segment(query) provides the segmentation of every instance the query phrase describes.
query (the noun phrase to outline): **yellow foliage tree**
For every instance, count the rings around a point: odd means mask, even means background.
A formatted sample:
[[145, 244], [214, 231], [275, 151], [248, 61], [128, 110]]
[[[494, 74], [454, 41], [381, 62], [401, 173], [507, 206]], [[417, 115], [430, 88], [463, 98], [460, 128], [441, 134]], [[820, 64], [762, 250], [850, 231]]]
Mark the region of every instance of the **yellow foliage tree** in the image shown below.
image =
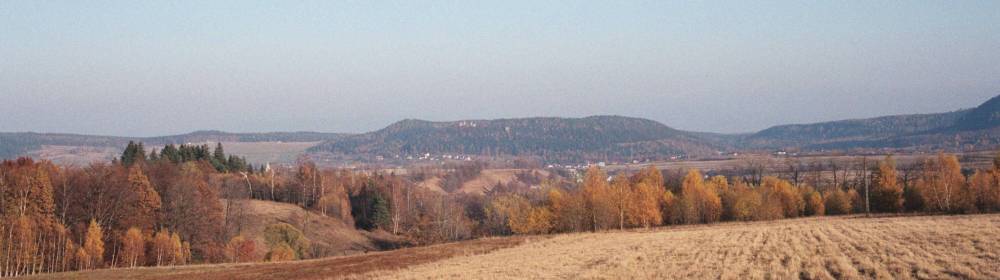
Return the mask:
[[824, 201], [822, 197], [819, 192], [813, 190], [809, 190], [804, 196], [805, 204], [805, 216], [821, 216], [825, 214], [825, 208]]
[[787, 181], [774, 177], [769, 176], [763, 178], [761, 185], [761, 192], [763, 190], [764, 206], [771, 207], [776, 205], [780, 207], [780, 215], [774, 217], [772, 211], [768, 211], [768, 218], [790, 218], [800, 216], [806, 206], [802, 196], [797, 189]]
[[825, 209], [825, 214], [832, 215], [843, 215], [850, 214], [852, 209], [851, 199], [847, 192], [840, 189], [836, 189], [831, 191], [827, 191], [823, 196]]
[[657, 187], [644, 182], [641, 182], [634, 187], [628, 207], [628, 218], [629, 224], [646, 227], [656, 226], [661, 224], [663, 219], [661, 209], [661, 202], [663, 198], [663, 188]]
[[122, 257], [128, 267], [135, 267], [141, 265], [143, 262], [143, 257], [145, 253], [145, 241], [141, 232], [138, 228], [130, 227], [122, 237]]
[[660, 210], [662, 218], [661, 219], [662, 224], [671, 223], [675, 221], [674, 217], [679, 215], [677, 213], [678, 204], [676, 196], [669, 190], [664, 190], [661, 195], [660, 202], [661, 207]]
[[169, 251], [171, 255], [171, 265], [182, 265], [186, 263], [186, 258], [189, 253], [185, 252], [185, 249], [178, 234], [175, 232], [171, 234], [169, 245]]
[[104, 246], [102, 228], [93, 218], [90, 222], [85, 239], [83, 248], [90, 259], [87, 263], [89, 267], [96, 268], [101, 266], [103, 262]]
[[965, 189], [965, 181], [957, 158], [953, 155], [947, 155], [943, 153], [939, 153], [936, 159], [927, 159], [924, 164], [925, 168], [916, 183], [923, 198], [925, 210], [932, 211], [950, 212], [964, 210], [960, 208]]
[[876, 212], [898, 212], [902, 211], [904, 202], [903, 197], [903, 189], [898, 180], [898, 173], [895, 161], [891, 155], [879, 163], [877, 171], [874, 175], [873, 182], [874, 185], [872, 190], [871, 201], [872, 210]]
[[728, 192], [723, 202], [728, 201], [729, 206], [724, 206], [730, 209], [723, 211], [729, 214], [731, 219], [739, 221], [749, 221], [762, 219], [761, 206], [763, 202], [760, 193], [750, 188], [747, 184], [742, 181], [736, 181]]
[[77, 249], [75, 254], [75, 258], [77, 261], [77, 269], [80, 270], [86, 270], [91, 268], [90, 261], [91, 263], [92, 259], [88, 254], [85, 249], [81, 247]]
[[709, 188], [704, 182], [701, 173], [697, 170], [690, 170], [683, 180], [680, 199], [678, 205], [680, 222], [689, 224], [698, 223], [709, 223], [716, 222], [720, 219], [722, 211], [721, 199], [714, 188]]
[[162, 229], [154, 235], [152, 243], [152, 251], [156, 258], [156, 266], [166, 265], [172, 263], [175, 250], [172, 243], [170, 232], [166, 228]]
[[584, 204], [589, 224], [592, 230], [608, 229], [614, 223], [616, 214], [614, 210], [613, 203], [610, 194], [610, 189], [607, 180], [607, 174], [596, 166], [592, 166], [586, 171], [582, 189]]
[[630, 207], [634, 207], [633, 202], [633, 191], [629, 181], [623, 176], [617, 176], [611, 181], [610, 199], [615, 212], [619, 228], [620, 229], [624, 229], [626, 221], [626, 212], [630, 211]]

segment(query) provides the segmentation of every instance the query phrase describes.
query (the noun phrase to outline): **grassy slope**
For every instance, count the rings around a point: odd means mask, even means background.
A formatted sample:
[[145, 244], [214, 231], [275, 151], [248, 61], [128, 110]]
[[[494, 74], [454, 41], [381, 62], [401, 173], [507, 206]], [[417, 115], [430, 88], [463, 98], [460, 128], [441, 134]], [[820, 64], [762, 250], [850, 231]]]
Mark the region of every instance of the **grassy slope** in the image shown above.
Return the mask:
[[[369, 232], [355, 229], [352, 225], [333, 215], [324, 216], [314, 212], [307, 211], [296, 205], [269, 201], [255, 200], [233, 200], [231, 204], [223, 200], [224, 209], [232, 206], [229, 230], [234, 235], [239, 229], [245, 237], [255, 239], [260, 249], [266, 245], [262, 234], [266, 226], [277, 223], [288, 223], [303, 231], [306, 236], [310, 241], [314, 256], [332, 256], [349, 255], [380, 250], [382, 246], [402, 241], [390, 234]], [[243, 211], [244, 219], [239, 219], [241, 210]], [[265, 252], [258, 250], [261, 258]]]

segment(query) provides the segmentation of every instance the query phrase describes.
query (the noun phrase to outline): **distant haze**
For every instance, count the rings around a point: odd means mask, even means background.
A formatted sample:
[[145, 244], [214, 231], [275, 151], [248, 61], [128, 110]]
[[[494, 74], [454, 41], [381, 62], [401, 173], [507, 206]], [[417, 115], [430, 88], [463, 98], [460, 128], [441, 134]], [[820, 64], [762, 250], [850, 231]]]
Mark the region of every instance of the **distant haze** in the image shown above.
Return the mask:
[[63, 132], [131, 136], [175, 134], [197, 130], [362, 132], [377, 129], [400, 119], [450, 120], [539, 116], [578, 116], [612, 114], [649, 118], [679, 129], [718, 132], [750, 132], [778, 124], [811, 122], [904, 113], [940, 112], [973, 107], [1000, 92], [1000, 1], [832, 1], [820, 3], [801, 1], [736, 1], [725, 3], [627, 2], [487, 1], [426, 2], [336, 1], [7, 1], [0, 2], [0, 131]]

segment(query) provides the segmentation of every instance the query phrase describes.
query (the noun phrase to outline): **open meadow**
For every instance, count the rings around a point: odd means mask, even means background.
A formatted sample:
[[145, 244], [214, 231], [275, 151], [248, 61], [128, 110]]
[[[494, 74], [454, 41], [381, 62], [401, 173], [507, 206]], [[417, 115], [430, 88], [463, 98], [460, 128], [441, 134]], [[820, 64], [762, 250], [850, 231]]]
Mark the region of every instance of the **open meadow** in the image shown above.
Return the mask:
[[763, 222], [733, 222], [708, 225], [674, 226], [646, 230], [564, 234], [551, 237], [520, 237], [487, 239], [352, 256], [283, 263], [208, 265], [162, 268], [118, 269], [39, 275], [37, 279], [261, 279], [265, 278], [308, 279], [504, 279], [508, 278], [579, 279], [603, 278], [628, 279], [898, 279], [1000, 279], [1000, 214], [986, 215], [895, 217], [866, 218], [857, 216], [808, 218]]

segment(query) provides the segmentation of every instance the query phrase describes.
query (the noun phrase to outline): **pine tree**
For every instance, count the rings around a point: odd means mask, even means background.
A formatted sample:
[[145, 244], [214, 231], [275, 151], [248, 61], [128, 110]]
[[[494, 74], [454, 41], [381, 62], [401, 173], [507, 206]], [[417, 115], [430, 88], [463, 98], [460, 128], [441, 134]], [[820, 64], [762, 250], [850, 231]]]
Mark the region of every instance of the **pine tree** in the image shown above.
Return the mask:
[[159, 160], [159, 155], [158, 155], [156, 150], [154, 148], [150, 153], [148, 157], [148, 160], [154, 162]]
[[137, 143], [130, 141], [127, 145], [121, 156], [120, 160], [122, 164], [126, 166], [130, 166], [136, 163], [146, 161], [146, 153], [144, 147], [142, 143]]
[[[211, 164], [215, 167], [217, 171], [221, 172], [225, 172], [230, 171], [227, 167], [227, 162], [228, 162], [221, 143], [217, 143], [217, 145], [210, 160]], [[207, 146], [206, 149], [207, 151]]]

